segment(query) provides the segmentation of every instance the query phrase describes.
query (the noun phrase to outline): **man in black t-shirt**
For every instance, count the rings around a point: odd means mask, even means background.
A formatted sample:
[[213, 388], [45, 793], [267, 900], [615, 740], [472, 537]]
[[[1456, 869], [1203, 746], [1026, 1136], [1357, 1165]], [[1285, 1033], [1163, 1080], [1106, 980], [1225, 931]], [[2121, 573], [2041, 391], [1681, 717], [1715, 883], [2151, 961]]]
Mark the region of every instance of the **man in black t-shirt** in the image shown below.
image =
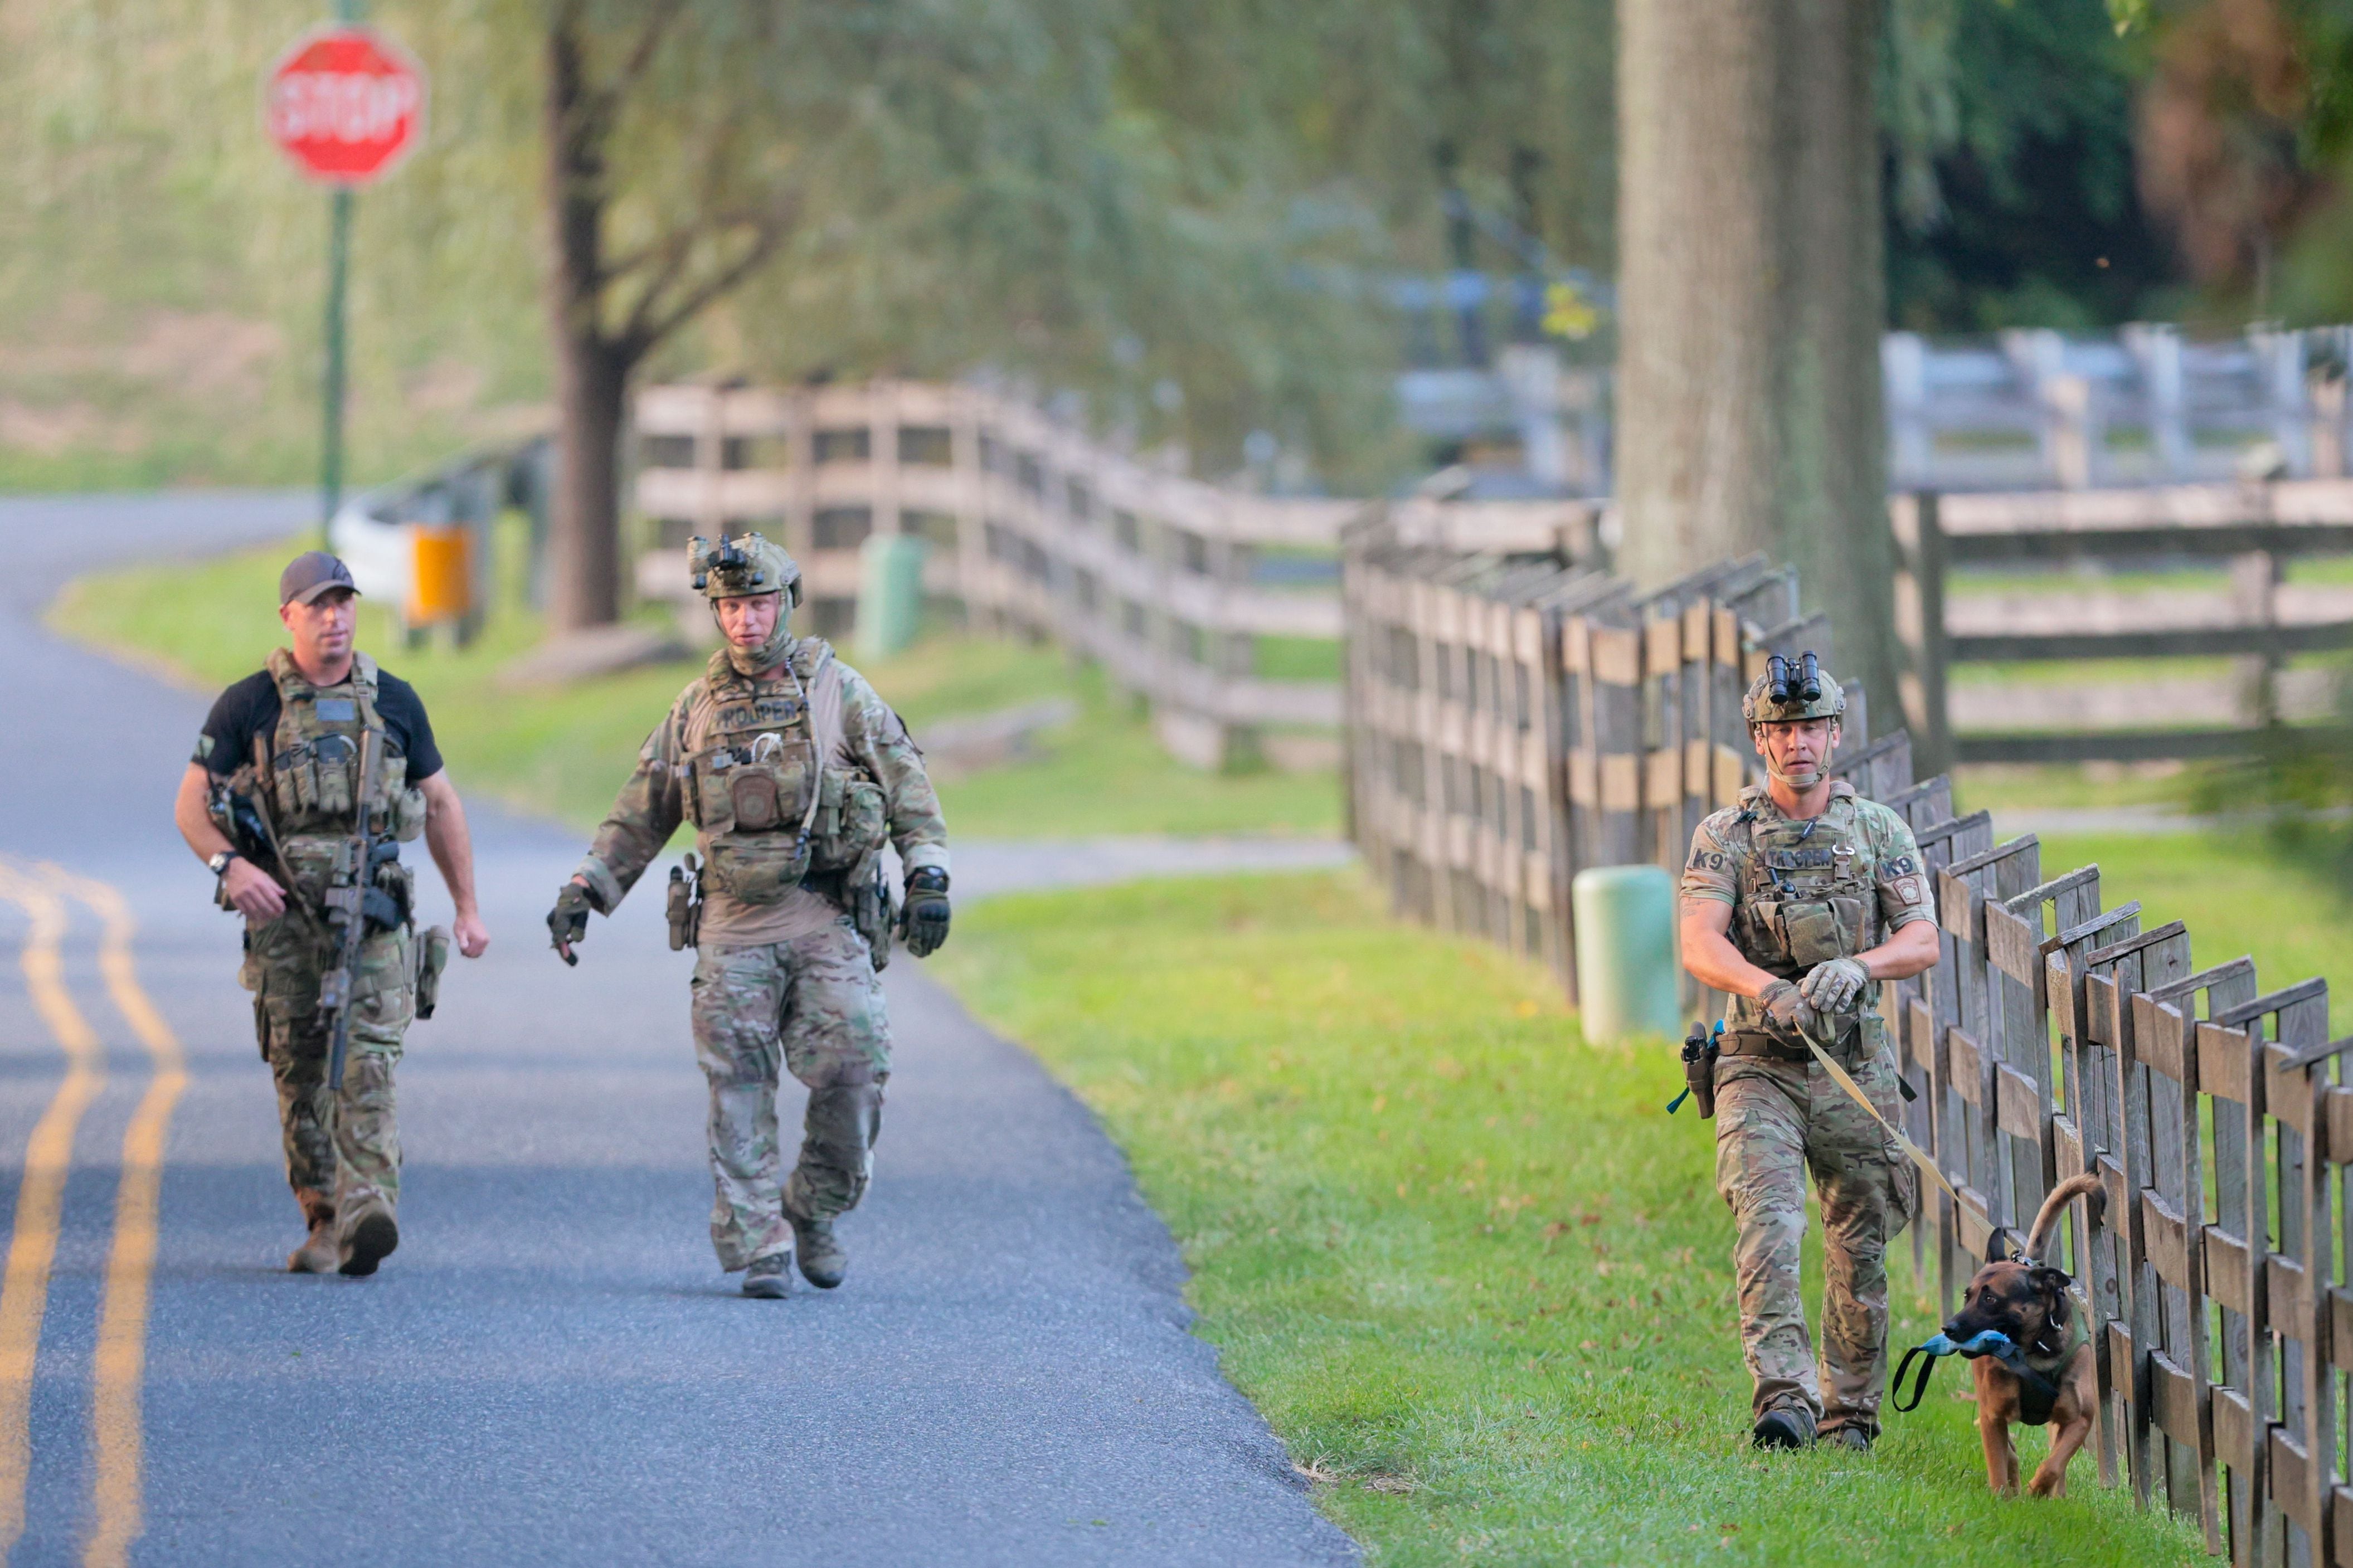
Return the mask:
[[[396, 1215], [400, 1160], [392, 1079], [407, 1023], [430, 1005], [448, 942], [473, 959], [489, 941], [476, 904], [468, 825], [415, 690], [353, 649], [356, 589], [343, 562], [316, 551], [298, 557], [280, 576], [280, 615], [291, 645], [273, 651], [265, 669], [229, 687], [214, 704], [179, 789], [174, 819], [193, 850], [216, 876], [221, 901], [247, 917], [241, 984], [255, 993], [256, 1031], [277, 1081], [288, 1173], [310, 1232], [287, 1262], [292, 1272], [371, 1274], [399, 1241]], [[361, 879], [372, 906], [358, 959], [348, 977], [347, 1056], [340, 1091], [327, 1084], [331, 1014], [322, 1005], [322, 986], [340, 961], [339, 930], [326, 917], [324, 897], [364, 816], [371, 838], [384, 840]], [[416, 932], [409, 912], [412, 880], [396, 850], [421, 832], [456, 906], [452, 932]], [[259, 835], [229, 817], [244, 842], [233, 841], [215, 806], [230, 795], [246, 802]]]

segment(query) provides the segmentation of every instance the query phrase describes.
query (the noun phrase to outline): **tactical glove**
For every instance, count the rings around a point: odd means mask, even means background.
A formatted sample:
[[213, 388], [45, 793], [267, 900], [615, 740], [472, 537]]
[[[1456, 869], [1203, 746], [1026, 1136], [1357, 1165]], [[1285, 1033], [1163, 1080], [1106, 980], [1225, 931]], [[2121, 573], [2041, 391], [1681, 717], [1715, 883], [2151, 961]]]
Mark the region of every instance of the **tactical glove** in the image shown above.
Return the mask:
[[923, 868], [910, 873], [906, 884], [906, 899], [901, 929], [909, 952], [920, 960], [936, 951], [945, 942], [950, 926], [949, 878], [946, 871], [934, 868]]
[[1798, 984], [1789, 981], [1776, 979], [1757, 998], [1770, 1023], [1795, 1043], [1801, 1036], [1812, 1034], [1818, 1024], [1816, 1011], [1806, 1000]]
[[1841, 956], [1815, 965], [1799, 983], [1799, 990], [1805, 1000], [1820, 1013], [1831, 1014], [1847, 1011], [1870, 980], [1866, 969], [1858, 959]]
[[577, 959], [571, 947], [585, 939], [589, 911], [596, 907], [588, 889], [576, 882], [567, 882], [562, 889], [547, 919], [552, 939], [552, 945], [567, 964], [576, 966]]

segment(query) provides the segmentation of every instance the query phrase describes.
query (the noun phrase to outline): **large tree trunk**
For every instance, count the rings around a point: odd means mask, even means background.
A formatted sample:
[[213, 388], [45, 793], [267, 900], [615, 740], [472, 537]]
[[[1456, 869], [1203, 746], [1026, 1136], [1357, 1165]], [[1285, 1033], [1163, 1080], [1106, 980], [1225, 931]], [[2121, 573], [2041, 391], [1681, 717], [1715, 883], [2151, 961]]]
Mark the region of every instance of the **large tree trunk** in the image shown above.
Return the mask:
[[602, 120], [591, 108], [575, 15], [566, 11], [551, 22], [546, 40], [544, 117], [546, 211], [550, 226], [545, 294], [557, 366], [558, 458], [550, 510], [549, 615], [555, 632], [574, 631], [615, 621], [619, 611], [618, 451], [629, 363], [605, 331], [601, 310], [604, 283], [601, 224], [607, 195]]
[[1886, 512], [1879, 353], [1884, 302], [1879, 151], [1872, 96], [1879, 0], [1643, 0], [1620, 12], [1620, 255], [1617, 488], [1626, 533], [1620, 561], [1638, 584], [1651, 587], [1727, 556], [1764, 549], [1800, 567], [1808, 605], [1832, 616], [1836, 673], [1866, 685], [1883, 716], [1896, 712], [1892, 545]]
[[620, 587], [618, 460], [624, 421], [628, 368], [613, 346], [600, 338], [577, 334], [560, 337], [557, 343], [558, 455], [550, 515], [549, 614], [554, 629], [560, 633], [607, 624], [618, 617]]

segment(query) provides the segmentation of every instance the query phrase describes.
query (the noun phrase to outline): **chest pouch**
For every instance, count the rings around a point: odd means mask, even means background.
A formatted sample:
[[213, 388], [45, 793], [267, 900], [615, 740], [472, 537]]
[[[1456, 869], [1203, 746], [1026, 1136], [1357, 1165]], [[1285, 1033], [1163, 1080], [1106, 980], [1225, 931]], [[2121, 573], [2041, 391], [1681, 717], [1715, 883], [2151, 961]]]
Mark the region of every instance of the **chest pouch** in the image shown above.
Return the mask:
[[810, 868], [809, 840], [795, 828], [769, 833], [733, 833], [712, 837], [707, 844], [706, 879], [714, 889], [748, 905], [776, 904], [802, 881]]
[[321, 736], [311, 743], [311, 758], [316, 779], [316, 813], [322, 816], [338, 818], [348, 816], [355, 809], [359, 748], [355, 741], [344, 734]]
[[394, 795], [389, 826], [391, 836], [398, 842], [413, 842], [424, 832], [427, 816], [427, 806], [422, 790], [404, 787]]
[[308, 834], [281, 836], [279, 846], [287, 869], [295, 882], [295, 890], [306, 903], [316, 905], [351, 854], [349, 839]]
[[818, 809], [814, 826], [813, 869], [826, 871], [849, 869], [877, 850], [887, 841], [885, 801], [881, 784], [842, 770], [827, 769], [822, 775]]
[[1859, 939], [1862, 907], [1860, 900], [1836, 896], [1816, 901], [1788, 901], [1780, 905], [1778, 913], [1787, 953], [1793, 963], [1806, 969], [1835, 958], [1850, 956], [1860, 951]]

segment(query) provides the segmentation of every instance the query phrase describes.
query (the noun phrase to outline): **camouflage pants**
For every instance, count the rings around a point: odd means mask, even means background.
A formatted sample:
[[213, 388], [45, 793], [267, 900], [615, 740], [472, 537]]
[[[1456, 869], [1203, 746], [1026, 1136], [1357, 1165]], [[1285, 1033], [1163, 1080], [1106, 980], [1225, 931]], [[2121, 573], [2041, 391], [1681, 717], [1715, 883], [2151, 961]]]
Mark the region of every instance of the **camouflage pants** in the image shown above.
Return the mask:
[[[792, 1246], [786, 1209], [805, 1219], [830, 1218], [855, 1207], [867, 1187], [889, 1070], [889, 1038], [884, 1000], [867, 944], [845, 919], [819, 932], [773, 945], [703, 948], [692, 979], [691, 1021], [697, 1053], [711, 1091], [709, 1140], [715, 1190], [711, 1235], [723, 1268], [732, 1271]], [[776, 1101], [781, 1067], [809, 1089], [797, 1164], [782, 1181]]]
[[354, 981], [343, 1089], [338, 1095], [326, 1086], [330, 1035], [316, 1015], [321, 978], [333, 963], [332, 947], [298, 919], [285, 918], [250, 931], [240, 983], [254, 993], [257, 1032], [276, 1081], [288, 1177], [307, 1220], [334, 1218], [345, 1233], [366, 1212], [396, 1208], [401, 1156], [396, 1121], [394, 1075], [415, 1005], [410, 932], [401, 928], [365, 939]]
[[[1721, 1059], [1716, 1073], [1717, 1185], [1738, 1223], [1734, 1258], [1744, 1356], [1754, 1381], [1754, 1413], [1802, 1405], [1825, 1432], [1852, 1425], [1875, 1436], [1884, 1382], [1888, 1311], [1885, 1247], [1917, 1211], [1917, 1174], [1885, 1133], [1819, 1065], [1743, 1056]], [[1805, 1181], [1810, 1169], [1822, 1206], [1826, 1276], [1819, 1379], [1800, 1293], [1800, 1254], [1806, 1224]], [[1895, 1120], [1898, 1094], [1894, 1061], [1883, 1051], [1852, 1069], [1853, 1077], [1890, 1121]]]

